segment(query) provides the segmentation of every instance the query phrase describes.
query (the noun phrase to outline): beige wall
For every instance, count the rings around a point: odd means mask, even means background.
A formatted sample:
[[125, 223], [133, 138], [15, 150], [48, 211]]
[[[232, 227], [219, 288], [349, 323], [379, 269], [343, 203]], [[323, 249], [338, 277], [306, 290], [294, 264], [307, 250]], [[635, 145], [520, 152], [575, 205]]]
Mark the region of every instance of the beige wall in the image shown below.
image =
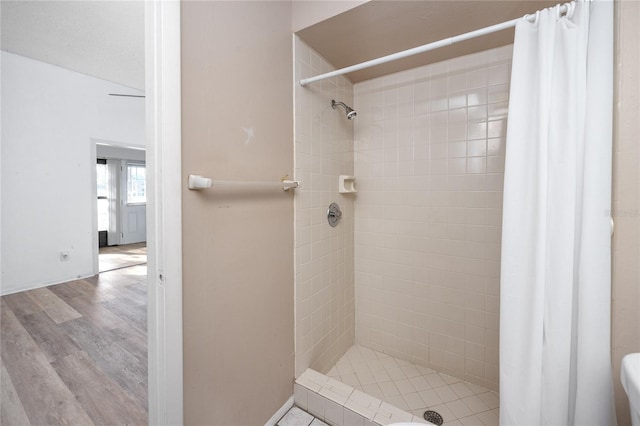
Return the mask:
[[617, 52], [616, 59], [616, 105], [614, 121], [613, 190], [613, 209], [615, 224], [612, 252], [613, 257], [612, 306], [612, 353], [617, 414], [619, 426], [630, 425], [630, 420], [628, 400], [620, 383], [620, 365], [622, 357], [626, 354], [640, 351], [640, 170], [640, 2], [625, 0], [617, 2], [616, 19]]
[[292, 30], [295, 32], [325, 20], [365, 3], [370, 0], [338, 0], [293, 0], [292, 13]]
[[[338, 175], [353, 175], [353, 130], [355, 122], [347, 119], [343, 109], [331, 109], [331, 99], [353, 106], [353, 84], [343, 76], [303, 87], [296, 83], [295, 96], [295, 146], [296, 178], [301, 180], [301, 188], [295, 195], [296, 214], [296, 377], [310, 367], [325, 374], [354, 342], [355, 331], [353, 239], [355, 194], [338, 194]], [[335, 69], [296, 36], [295, 41], [296, 80], [330, 71]], [[338, 203], [343, 213], [342, 221], [334, 228], [328, 226], [325, 213], [332, 202]]]
[[[184, 390], [185, 424], [216, 425], [262, 425], [292, 396], [293, 368], [293, 194], [277, 189], [248, 187], [236, 189], [216, 188], [199, 192], [184, 190], [183, 201]], [[182, 167], [185, 175], [199, 174], [221, 180], [278, 181], [285, 174], [293, 175], [293, 136], [291, 2], [184, 2], [182, 6]]]
[[360, 185], [356, 201], [355, 264], [357, 343], [495, 390], [498, 386], [499, 285], [504, 159], [512, 46], [509, 45], [358, 83], [354, 87], [356, 107], [362, 111], [356, 124], [355, 169]]

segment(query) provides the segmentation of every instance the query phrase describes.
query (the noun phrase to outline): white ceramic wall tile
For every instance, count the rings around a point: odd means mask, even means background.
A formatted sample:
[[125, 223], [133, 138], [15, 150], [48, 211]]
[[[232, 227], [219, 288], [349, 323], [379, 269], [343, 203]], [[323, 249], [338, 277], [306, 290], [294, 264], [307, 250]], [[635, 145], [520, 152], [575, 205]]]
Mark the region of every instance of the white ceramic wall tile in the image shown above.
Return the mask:
[[343, 403], [339, 403], [332, 401], [325, 401], [324, 412], [324, 418], [329, 424], [336, 426], [343, 426], [344, 422], [344, 408]]
[[317, 393], [312, 391], [308, 393], [308, 406], [307, 408], [308, 412], [317, 417], [322, 418], [324, 417], [324, 404], [326, 400], [324, 397]]
[[[353, 175], [353, 121], [347, 120], [341, 109], [331, 109], [331, 100], [335, 99], [353, 106], [353, 85], [343, 76], [303, 87], [295, 83], [295, 177], [302, 182], [295, 194], [295, 251], [296, 371], [298, 377], [308, 366], [325, 373], [354, 342], [355, 332], [353, 237], [353, 195], [338, 194], [338, 175]], [[300, 78], [329, 71], [334, 68], [296, 36], [295, 49], [296, 82]], [[343, 217], [336, 229], [327, 225], [326, 210], [331, 202], [338, 202], [343, 212]]]
[[365, 418], [362, 416], [354, 412], [349, 409], [344, 409], [344, 415], [343, 413], [344, 419], [344, 426], [364, 426]]
[[[495, 390], [498, 385], [497, 371], [500, 234], [505, 135], [512, 46], [506, 46], [354, 85], [354, 106], [359, 112], [355, 125], [354, 160], [359, 191], [355, 203], [355, 266], [357, 343]], [[371, 390], [382, 394], [394, 392], [388, 384]]]

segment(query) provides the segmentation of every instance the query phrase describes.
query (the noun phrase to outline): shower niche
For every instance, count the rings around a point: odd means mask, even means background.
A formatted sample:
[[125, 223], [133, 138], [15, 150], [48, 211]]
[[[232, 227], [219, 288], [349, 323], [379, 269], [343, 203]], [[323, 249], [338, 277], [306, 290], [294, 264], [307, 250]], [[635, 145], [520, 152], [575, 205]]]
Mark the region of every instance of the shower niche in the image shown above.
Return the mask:
[[349, 194], [357, 192], [356, 187], [356, 179], [354, 176], [344, 175], [340, 175], [338, 179], [338, 192], [344, 194]]

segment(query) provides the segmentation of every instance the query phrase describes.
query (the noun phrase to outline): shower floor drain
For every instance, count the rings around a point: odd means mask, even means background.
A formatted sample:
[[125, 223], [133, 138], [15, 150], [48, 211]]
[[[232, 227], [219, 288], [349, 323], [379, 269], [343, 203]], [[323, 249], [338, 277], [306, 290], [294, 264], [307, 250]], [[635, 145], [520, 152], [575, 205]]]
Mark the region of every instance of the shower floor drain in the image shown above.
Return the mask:
[[438, 426], [442, 425], [444, 421], [442, 416], [438, 413], [436, 411], [428, 410], [424, 412], [424, 416], [423, 416], [425, 420], [434, 424]]

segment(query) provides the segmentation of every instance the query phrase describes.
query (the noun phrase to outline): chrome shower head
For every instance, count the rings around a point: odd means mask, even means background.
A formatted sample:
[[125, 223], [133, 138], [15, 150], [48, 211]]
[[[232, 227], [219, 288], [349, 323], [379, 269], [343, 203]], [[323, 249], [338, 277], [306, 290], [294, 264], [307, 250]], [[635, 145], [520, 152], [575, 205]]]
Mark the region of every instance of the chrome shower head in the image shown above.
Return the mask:
[[335, 109], [338, 105], [342, 106], [345, 110], [346, 111], [346, 115], [349, 120], [353, 120], [357, 116], [357, 112], [352, 108], [348, 106], [342, 102], [337, 102], [334, 100], [332, 100], [332, 108]]

